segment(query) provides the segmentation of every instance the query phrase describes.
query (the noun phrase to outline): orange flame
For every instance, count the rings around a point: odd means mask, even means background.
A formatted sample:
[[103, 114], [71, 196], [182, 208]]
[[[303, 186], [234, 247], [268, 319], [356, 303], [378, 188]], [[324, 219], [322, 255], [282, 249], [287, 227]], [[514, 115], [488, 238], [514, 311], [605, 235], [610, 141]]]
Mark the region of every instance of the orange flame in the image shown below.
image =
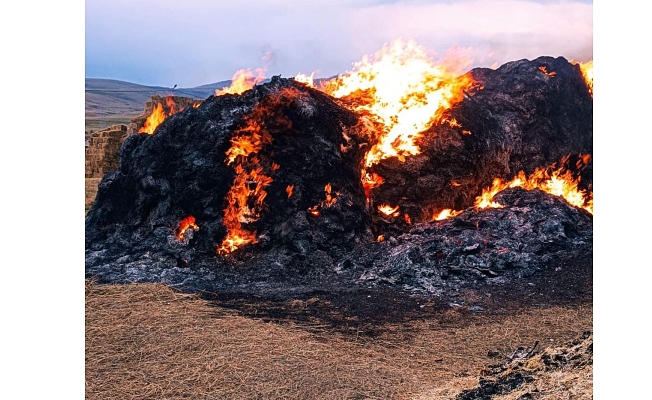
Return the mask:
[[379, 212], [387, 216], [397, 217], [400, 213], [398, 212], [399, 208], [399, 206], [393, 207], [391, 205], [387, 204], [383, 204], [377, 207], [377, 208]]
[[362, 180], [363, 187], [365, 191], [365, 194], [368, 200], [370, 197], [370, 191], [374, 188], [383, 184], [384, 180], [382, 177], [375, 173], [369, 173], [363, 169], [362, 172], [363, 179]]
[[[438, 62], [433, 62], [425, 48], [410, 40], [405, 42], [399, 39], [386, 44], [372, 56], [365, 55], [362, 60], [354, 64], [353, 70], [341, 75], [324, 85], [323, 90], [334, 97], [340, 98], [343, 103], [359, 114], [366, 116], [360, 121], [375, 143], [365, 154], [361, 177], [367, 200], [369, 205], [371, 190], [383, 184], [383, 178], [369, 171], [370, 167], [387, 158], [395, 157], [404, 162], [406, 157], [419, 154], [421, 150], [416, 144], [426, 130], [434, 123], [442, 120], [444, 112], [463, 99], [464, 91], [473, 88], [474, 82], [469, 75], [461, 75], [472, 63], [471, 58], [451, 54]], [[453, 119], [449, 122], [452, 126], [458, 123]], [[366, 122], [367, 117], [371, 120]]]
[[[252, 88], [257, 84], [265, 80], [265, 69], [256, 68], [254, 72], [250, 69], [243, 69], [239, 70], [233, 75], [231, 85], [227, 87], [223, 87], [222, 89], [216, 89], [215, 96], [218, 96], [226, 94], [240, 94]], [[253, 75], [255, 71], [256, 76]]]
[[[262, 149], [264, 145], [272, 142], [272, 136], [269, 129], [290, 129], [292, 125], [290, 120], [284, 117], [270, 118], [276, 115], [276, 109], [293, 101], [299, 93], [293, 89], [283, 89], [278, 94], [266, 97], [257, 104], [245, 118], [245, 126], [235, 131], [231, 140], [231, 146], [226, 152], [226, 157], [225, 161], [227, 165], [235, 164], [235, 176], [234, 181], [226, 197], [226, 207], [224, 211], [224, 224], [227, 229], [227, 234], [217, 251], [221, 254], [229, 253], [249, 243], [257, 243], [256, 231], [251, 231], [242, 225], [258, 222], [265, 207], [264, 201], [267, 195], [265, 188], [274, 180], [266, 175], [260, 162], [256, 156]], [[273, 172], [279, 168], [278, 164], [272, 162], [268, 168]]]
[[166, 96], [166, 104], [168, 107], [169, 111], [168, 116], [177, 113], [176, 106], [176, 105], [172, 97], [168, 96], [167, 98]]
[[183, 108], [176, 110], [176, 104], [171, 96], [167, 96], [165, 100], [169, 112], [166, 113], [161, 103], [157, 103], [154, 108], [150, 116], [146, 120], [144, 124], [137, 133], [143, 134], [153, 135], [157, 127], [168, 117], [174, 114], [183, 110]]
[[550, 77], [554, 77], [556, 74], [556, 72], [548, 72], [546, 66], [540, 66], [539, 69], [541, 71], [546, 75]]
[[265, 188], [272, 182], [271, 178], [263, 174], [262, 167], [256, 165], [259, 161], [255, 159], [250, 163], [246, 163], [250, 170], [245, 170], [242, 165], [236, 165], [235, 169], [236, 175], [233, 184], [226, 197], [227, 205], [224, 217], [224, 224], [227, 228], [227, 234], [217, 251], [221, 254], [229, 253], [248, 243], [257, 243], [256, 236], [256, 231], [250, 231], [243, 228], [242, 224], [256, 222], [260, 217], [260, 213], [263, 207], [266, 194]]
[[311, 72], [313, 73], [309, 76], [302, 73], [297, 74], [294, 78], [295, 81], [302, 83], [310, 87], [315, 87], [314, 82], [314, 76], [315, 72]]
[[[568, 203], [576, 207], [583, 208], [593, 215], [593, 193], [578, 189], [580, 177], [574, 177], [572, 172], [564, 166], [568, 161], [568, 156], [561, 161], [562, 167], [555, 169], [555, 163], [549, 169], [537, 169], [530, 176], [526, 176], [524, 172], [520, 171], [511, 181], [506, 182], [499, 178], [494, 179], [491, 187], [483, 189], [482, 195], [478, 196], [475, 201], [475, 207], [479, 209], [490, 208], [501, 208], [504, 206], [492, 200], [497, 193], [508, 188], [521, 187], [527, 190], [538, 189], [550, 194], [564, 198]], [[581, 155], [576, 165], [583, 168], [590, 159], [590, 155]]]
[[380, 235], [376, 238], [376, 242], [380, 242], [384, 241], [384, 235]]
[[196, 226], [195, 219], [193, 216], [189, 216], [180, 221], [179, 226], [176, 233], [176, 236], [178, 240], [183, 241], [185, 237], [185, 233], [188, 229], [199, 230], [199, 228], [197, 224]]
[[202, 102], [197, 102], [193, 104], [193, 108], [199, 108], [201, 106]]
[[464, 211], [458, 211], [451, 209], [445, 209], [437, 213], [438, 212], [433, 213], [432, 221], [437, 221], [444, 220], [450, 218], [452, 218], [462, 213]]
[[386, 158], [396, 157], [403, 161], [406, 156], [419, 154], [420, 150], [415, 141], [422, 136], [422, 132], [430, 127], [432, 123], [441, 118], [444, 111], [463, 98], [463, 91], [470, 88], [474, 81], [468, 76], [459, 76], [463, 69], [471, 64], [470, 60], [459, 57], [451, 57], [438, 64], [434, 63], [427, 54], [426, 49], [411, 41], [404, 42], [400, 39], [387, 44], [372, 56], [364, 56], [362, 60], [354, 64], [354, 70], [332, 80], [326, 88], [326, 92], [337, 98], [352, 101], [354, 110], [370, 114], [385, 127], [377, 142], [365, 155], [365, 169]]
[[455, 128], [461, 128], [461, 124], [454, 118], [450, 119], [445, 119], [441, 121], [447, 123], [448, 123], [450, 127]]
[[572, 62], [574, 64], [579, 65], [581, 71], [590, 93], [593, 97], [593, 60], [586, 63], [582, 63]]
[[286, 191], [288, 198], [288, 199], [292, 197], [294, 185], [289, 185], [286, 187]]
[[164, 111], [161, 103], [158, 103], [154, 108], [151, 115], [147, 118], [144, 125], [140, 129], [137, 133], [144, 133], [152, 136], [156, 128], [164, 121], [167, 116]]
[[334, 196], [340, 194], [339, 192], [335, 192], [333, 196], [332, 192], [332, 188], [329, 182], [325, 187], [324, 192], [325, 190], [325, 200], [316, 205], [313, 206], [307, 209], [313, 216], [318, 217], [320, 214], [320, 208], [330, 207], [337, 203], [337, 198]]

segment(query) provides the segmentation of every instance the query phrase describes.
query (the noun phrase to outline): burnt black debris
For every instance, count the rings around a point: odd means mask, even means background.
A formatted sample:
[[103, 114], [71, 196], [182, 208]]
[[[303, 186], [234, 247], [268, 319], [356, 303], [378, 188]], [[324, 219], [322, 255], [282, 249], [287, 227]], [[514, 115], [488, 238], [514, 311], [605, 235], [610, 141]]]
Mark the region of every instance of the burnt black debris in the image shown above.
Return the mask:
[[[511, 394], [516, 397], [516, 392], [521, 390], [525, 384], [533, 383], [536, 388], [536, 383], [552, 378], [552, 374], [564, 372], [580, 371], [593, 364], [593, 332], [587, 331], [571, 342], [558, 347], [549, 347], [540, 351], [536, 350], [536, 346], [529, 348], [519, 347], [508, 361], [503, 364], [492, 365], [487, 369], [485, 377], [480, 377], [475, 388], [464, 390], [455, 397], [456, 400], [490, 399]], [[537, 398], [538, 390], [534, 387], [535, 396], [528, 392], [521, 395], [518, 399], [530, 399]]]
[[[445, 112], [441, 121], [436, 122], [418, 143], [423, 153], [407, 158], [404, 163], [395, 158], [385, 159], [370, 169], [385, 178], [385, 183], [371, 191], [374, 204], [397, 205], [414, 220], [425, 220], [436, 210], [450, 208], [461, 210], [473, 205], [474, 199], [486, 187], [490, 186], [494, 178], [510, 179], [522, 170], [527, 174], [533, 173], [536, 168], [546, 168], [554, 163], [558, 165], [566, 155], [593, 154], [593, 102], [579, 67], [562, 58], [541, 57], [532, 61], [522, 60], [508, 63], [495, 70], [484, 68], [474, 69], [468, 73], [476, 82], [473, 89], [465, 94], [464, 100]], [[581, 186], [587, 189], [592, 182], [592, 168], [590, 163], [581, 174]], [[575, 164], [577, 160], [571, 158], [570, 163]]]
[[477, 210], [471, 207], [455, 218], [429, 223], [416, 224], [409, 232], [378, 244], [371, 260], [367, 261], [359, 280], [373, 285], [380, 284], [398, 285], [412, 291], [424, 291], [441, 294], [447, 287], [460, 288], [465, 283], [504, 283], [513, 278], [521, 280], [534, 276], [538, 272], [550, 267], [564, 265], [569, 255], [583, 255], [588, 263], [592, 263], [592, 216], [586, 211], [569, 206], [564, 200], [537, 190], [527, 191], [519, 187], [500, 192], [495, 198], [504, 208]]
[[[469, 285], [510, 283], [559, 268], [570, 258], [592, 266], [592, 215], [540, 190], [508, 189], [495, 197], [505, 208], [481, 210], [472, 209], [473, 199], [496, 177], [509, 178], [520, 169], [530, 172], [557, 162], [566, 155], [592, 153], [592, 101], [578, 67], [562, 59], [542, 58], [532, 61], [515, 61], [496, 70], [476, 69], [470, 72], [479, 86], [450, 113], [470, 135], [441, 122], [430, 129], [421, 144], [424, 154], [409, 158], [403, 163], [389, 158], [373, 168], [387, 180], [367, 200], [360, 178], [364, 154], [370, 145], [357, 115], [326, 94], [289, 79], [277, 77], [240, 95], [211, 96], [196, 108], [190, 107], [167, 118], [152, 135], [130, 135], [120, 150], [120, 168], [107, 174], [100, 184], [97, 197], [86, 218], [86, 275], [104, 282], [161, 282], [188, 290], [294, 294], [313, 290], [361, 287], [387, 287], [428, 294], [445, 294]], [[256, 241], [229, 252], [217, 252], [235, 222], [246, 232], [255, 232]], [[415, 218], [409, 223], [379, 218], [374, 205], [384, 202], [399, 204]], [[461, 215], [445, 221], [420, 223], [424, 207], [467, 209]], [[267, 179], [264, 186], [247, 177], [240, 192], [234, 189], [238, 165]], [[246, 132], [251, 147], [229, 162], [227, 153]], [[228, 199], [235, 193], [250, 193], [239, 206], [240, 214], [227, 216]], [[191, 215], [199, 229], [188, 229], [181, 239], [177, 236], [180, 222]], [[590, 166], [582, 171], [584, 185], [592, 183]], [[552, 77], [541, 72], [540, 65], [557, 73]], [[386, 233], [384, 241], [376, 242], [379, 231]], [[460, 183], [452, 189], [450, 182], [454, 180]]]

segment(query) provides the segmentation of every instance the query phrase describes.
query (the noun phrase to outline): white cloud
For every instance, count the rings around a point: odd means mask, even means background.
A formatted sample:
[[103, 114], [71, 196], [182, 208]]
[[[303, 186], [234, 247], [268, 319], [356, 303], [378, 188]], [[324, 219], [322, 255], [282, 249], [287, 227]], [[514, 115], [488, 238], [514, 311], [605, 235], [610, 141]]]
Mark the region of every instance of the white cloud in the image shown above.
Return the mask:
[[86, 52], [87, 76], [104, 76], [151, 84], [191, 86], [227, 79], [239, 68], [264, 66], [262, 58], [266, 51], [273, 51], [274, 57], [268, 68], [269, 73], [287, 76], [317, 70], [321, 76], [331, 75], [349, 69], [352, 62], [379, 49], [383, 43], [399, 37], [410, 38], [440, 54], [453, 46], [472, 47], [476, 66], [547, 55], [584, 60], [592, 57], [593, 5], [577, 2], [534, 2], [510, 0], [497, 0], [442, 2], [409, 1], [401, 2], [364, 0], [350, 1], [339, 0], [293, 1], [269, 0], [172, 2], [167, 0], [93, 1], [86, 2]]

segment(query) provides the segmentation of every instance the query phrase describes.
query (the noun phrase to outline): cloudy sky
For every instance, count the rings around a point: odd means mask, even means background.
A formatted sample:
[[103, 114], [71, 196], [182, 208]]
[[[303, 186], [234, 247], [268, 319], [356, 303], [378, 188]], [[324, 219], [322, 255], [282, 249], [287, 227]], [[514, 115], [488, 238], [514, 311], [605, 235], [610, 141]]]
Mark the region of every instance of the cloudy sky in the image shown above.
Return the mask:
[[[561, 56], [579, 61], [589, 61], [593, 55], [593, 3], [585, 0], [449, 0], [419, 1], [378, 0], [232, 0], [85, 0], [85, 77], [116, 79], [151, 85], [189, 87], [230, 79], [237, 69], [267, 67], [267, 75], [293, 76], [301, 72], [323, 77], [350, 70], [353, 62], [380, 49], [383, 44], [396, 38], [411, 39], [442, 56], [452, 47], [469, 48], [476, 67], [526, 58], [532, 59], [542, 55]], [[264, 54], [271, 54], [271, 59], [263, 61]]]

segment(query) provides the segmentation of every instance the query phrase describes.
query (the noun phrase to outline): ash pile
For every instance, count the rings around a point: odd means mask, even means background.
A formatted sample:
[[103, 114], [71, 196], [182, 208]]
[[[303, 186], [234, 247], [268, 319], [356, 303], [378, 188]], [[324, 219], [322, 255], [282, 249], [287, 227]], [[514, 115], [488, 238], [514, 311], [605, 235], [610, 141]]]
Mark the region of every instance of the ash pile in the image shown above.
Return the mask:
[[[169, 116], [151, 135], [130, 134], [121, 149], [119, 168], [107, 174], [99, 185], [98, 197], [86, 217], [86, 275], [107, 282], [161, 282], [192, 291], [223, 291], [253, 293], [294, 293], [315, 290], [347, 290], [358, 287], [383, 286], [409, 291], [439, 294], [476, 284], [518, 284], [523, 279], [573, 263], [592, 268], [592, 214], [560, 197], [535, 188], [505, 187], [490, 196], [491, 207], [480, 208], [478, 199], [499, 180], [506, 184], [520, 172], [526, 177], [554, 169], [575, 176], [579, 191], [591, 190], [592, 99], [578, 67], [559, 57], [509, 62], [496, 70], [474, 69], [467, 74], [474, 83], [453, 106], [442, 112], [418, 140], [421, 153], [408, 158], [385, 158], [367, 168], [364, 159], [377, 142], [367, 118], [350, 107], [351, 98], [337, 98], [291, 79], [277, 78], [238, 95], [211, 96], [200, 104]], [[370, 188], [360, 173], [383, 178], [383, 184]], [[451, 217], [435, 221], [436, 211], [451, 209]]]

